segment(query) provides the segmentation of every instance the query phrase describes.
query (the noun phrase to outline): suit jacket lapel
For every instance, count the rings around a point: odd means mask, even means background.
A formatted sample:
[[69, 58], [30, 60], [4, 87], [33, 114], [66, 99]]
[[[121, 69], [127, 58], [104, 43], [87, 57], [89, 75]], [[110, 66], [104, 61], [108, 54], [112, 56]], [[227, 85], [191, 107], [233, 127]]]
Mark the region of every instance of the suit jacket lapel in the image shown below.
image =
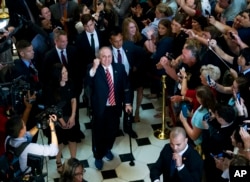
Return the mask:
[[106, 84], [108, 88], [108, 84], [105, 71], [102, 65], [100, 64], [97, 70], [100, 74], [101, 75], [101, 79], [104, 79], [104, 81]]
[[113, 67], [113, 71], [114, 85], [114, 89], [116, 89], [116, 87], [118, 80], [118, 72], [116, 66], [111, 66]]

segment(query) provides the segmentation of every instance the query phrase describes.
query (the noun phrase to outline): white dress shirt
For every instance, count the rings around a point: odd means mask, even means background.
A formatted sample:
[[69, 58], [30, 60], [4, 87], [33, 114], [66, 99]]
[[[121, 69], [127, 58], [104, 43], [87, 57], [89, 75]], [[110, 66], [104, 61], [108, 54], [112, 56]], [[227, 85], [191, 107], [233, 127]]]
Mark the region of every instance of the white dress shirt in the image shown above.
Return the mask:
[[[128, 76], [129, 72], [130, 66], [126, 55], [124, 50], [121, 46], [121, 48], [119, 48], [122, 59], [122, 63], [125, 67], [125, 70]], [[116, 63], [118, 63], [118, 59], [117, 61], [118, 55], [118, 51], [117, 51], [118, 49], [112, 46], [112, 50], [114, 59], [113, 61]]]

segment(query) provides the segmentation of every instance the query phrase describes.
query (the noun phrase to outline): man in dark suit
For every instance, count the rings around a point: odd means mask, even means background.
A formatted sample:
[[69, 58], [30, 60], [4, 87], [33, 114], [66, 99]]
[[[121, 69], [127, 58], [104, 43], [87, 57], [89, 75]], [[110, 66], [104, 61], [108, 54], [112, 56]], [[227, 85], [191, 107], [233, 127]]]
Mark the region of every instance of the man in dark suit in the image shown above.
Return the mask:
[[103, 166], [103, 156], [107, 161], [112, 160], [114, 156], [111, 151], [113, 145], [119, 128], [119, 120], [122, 110], [124, 103], [126, 112], [131, 112], [132, 110], [128, 78], [124, 67], [122, 64], [112, 63], [112, 53], [110, 47], [102, 47], [99, 52], [100, 58], [96, 58], [88, 71], [87, 80], [86, 78], [87, 83], [91, 90], [91, 100], [93, 112], [92, 131], [92, 147], [95, 159], [95, 165], [97, 169], [101, 170]]
[[[74, 84], [76, 92], [77, 104], [78, 110], [77, 108], [76, 115], [76, 121], [75, 125], [80, 128], [79, 121], [79, 97], [82, 91], [83, 83], [82, 79], [79, 76], [80, 73], [77, 70], [79, 60], [77, 56], [77, 51], [75, 47], [71, 45], [68, 45], [68, 41], [67, 34], [64, 30], [58, 30], [54, 32], [54, 39], [55, 47], [51, 49], [51, 50], [47, 52], [44, 58], [43, 65], [42, 75], [43, 89], [50, 89], [49, 86], [50, 79], [52, 78], [52, 71], [54, 64], [59, 63], [63, 64], [67, 69], [69, 74], [69, 76], [72, 80]], [[82, 134], [82, 138], [84, 138], [85, 137], [83, 133]], [[44, 93], [50, 93], [48, 92], [44, 91], [46, 92]]]
[[[93, 18], [91, 14], [85, 14], [81, 17], [81, 21], [84, 27], [84, 31], [78, 35], [76, 41], [76, 45], [81, 62], [79, 63], [82, 64], [78, 67], [81, 69], [82, 77], [83, 79], [84, 77], [87, 69], [87, 65], [91, 63], [97, 56], [100, 47], [104, 46], [104, 45], [99, 31], [95, 29], [95, 21], [94, 16]], [[93, 39], [92, 38], [93, 35]]]
[[[130, 84], [135, 80], [137, 79], [133, 77], [134, 75], [133, 73], [140, 67], [141, 63], [140, 61], [143, 61], [147, 59], [143, 57], [147, 54], [143, 48], [136, 45], [133, 42], [129, 41], [123, 41], [123, 37], [119, 28], [117, 28], [110, 32], [109, 40], [111, 44], [112, 51], [114, 62], [123, 64], [125, 67], [126, 72], [129, 77]], [[126, 121], [127, 116], [128, 117], [126, 112], [124, 112], [123, 121], [123, 128], [124, 132], [129, 134], [132, 138], [136, 138], [138, 137], [136, 133], [129, 125]], [[135, 90], [131, 89], [131, 103], [133, 103], [133, 99], [134, 91]]]
[[[68, 40], [67, 33], [63, 30], [59, 30], [59, 29], [55, 31], [54, 35], [54, 39], [55, 47], [50, 50], [46, 53], [43, 61], [42, 78], [43, 84], [46, 84], [51, 78], [52, 69], [54, 64], [57, 63], [62, 63], [67, 69], [69, 73], [69, 77], [73, 80], [74, 84], [78, 84], [80, 88], [79, 87], [77, 91], [78, 95], [80, 95], [82, 87], [82, 81], [80, 80], [76, 80], [77, 78], [77, 74], [75, 68], [78, 61], [76, 47], [72, 46], [73, 45], [68, 45]], [[63, 61], [64, 57], [66, 62]]]
[[198, 153], [193, 147], [188, 145], [188, 140], [186, 136], [186, 133], [184, 129], [180, 127], [176, 127], [171, 130], [170, 137], [170, 142], [164, 146], [161, 152], [159, 157], [156, 162], [150, 169], [150, 177], [152, 182], [160, 182], [160, 175], [164, 174], [163, 175], [163, 182], [201, 182], [202, 180], [203, 162], [201, 157]]

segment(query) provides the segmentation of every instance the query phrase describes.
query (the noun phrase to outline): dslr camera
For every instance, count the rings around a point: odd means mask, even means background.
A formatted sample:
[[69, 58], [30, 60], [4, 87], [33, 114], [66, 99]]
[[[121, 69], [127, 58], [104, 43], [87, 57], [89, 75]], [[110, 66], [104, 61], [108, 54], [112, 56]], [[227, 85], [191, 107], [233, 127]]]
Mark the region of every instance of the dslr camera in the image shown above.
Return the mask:
[[61, 108], [57, 106], [53, 105], [49, 107], [37, 115], [36, 116], [35, 118], [37, 122], [37, 127], [40, 129], [46, 129], [49, 127], [48, 118], [49, 120], [49, 115], [55, 114], [58, 118], [61, 118], [63, 116], [62, 112], [62, 108]]
[[174, 55], [171, 53], [167, 52], [165, 55], [169, 61], [172, 61], [174, 59]]

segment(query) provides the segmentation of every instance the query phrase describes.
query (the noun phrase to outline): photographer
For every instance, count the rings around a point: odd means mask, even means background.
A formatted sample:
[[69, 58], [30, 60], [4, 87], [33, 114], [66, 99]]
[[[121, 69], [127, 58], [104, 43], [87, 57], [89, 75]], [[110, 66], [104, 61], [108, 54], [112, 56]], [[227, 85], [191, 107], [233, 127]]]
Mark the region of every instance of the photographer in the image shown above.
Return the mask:
[[[55, 131], [55, 127], [54, 123], [57, 119], [57, 115], [50, 115], [48, 119], [50, 129], [51, 133], [51, 144], [49, 145], [43, 145], [35, 143], [29, 143], [19, 157], [19, 162], [21, 171], [25, 174], [29, 173], [32, 170], [27, 166], [28, 154], [31, 154], [43, 156], [53, 156], [57, 155], [58, 151], [58, 144], [57, 137]], [[31, 142], [33, 136], [38, 132], [38, 128], [36, 126], [31, 129], [30, 131], [26, 131], [26, 127], [25, 123], [21, 117], [19, 116], [12, 116], [7, 122], [5, 126], [7, 137], [5, 141], [5, 148], [6, 148], [8, 144], [10, 146], [16, 148], [22, 144], [24, 142]]]
[[[5, 148], [4, 143], [6, 137], [6, 133], [5, 126], [7, 121], [12, 113], [11, 107], [2, 105], [4, 106], [0, 107], [0, 127], [1, 125], [0, 130], [0, 154], [4, 153], [5, 152]], [[28, 102], [30, 101], [28, 100], [35, 100], [36, 98], [35, 94], [31, 95], [29, 90], [26, 95], [22, 98], [23, 103], [25, 107], [25, 108], [22, 114], [22, 119], [26, 125], [26, 123], [29, 117], [30, 112], [32, 108], [32, 104]]]

